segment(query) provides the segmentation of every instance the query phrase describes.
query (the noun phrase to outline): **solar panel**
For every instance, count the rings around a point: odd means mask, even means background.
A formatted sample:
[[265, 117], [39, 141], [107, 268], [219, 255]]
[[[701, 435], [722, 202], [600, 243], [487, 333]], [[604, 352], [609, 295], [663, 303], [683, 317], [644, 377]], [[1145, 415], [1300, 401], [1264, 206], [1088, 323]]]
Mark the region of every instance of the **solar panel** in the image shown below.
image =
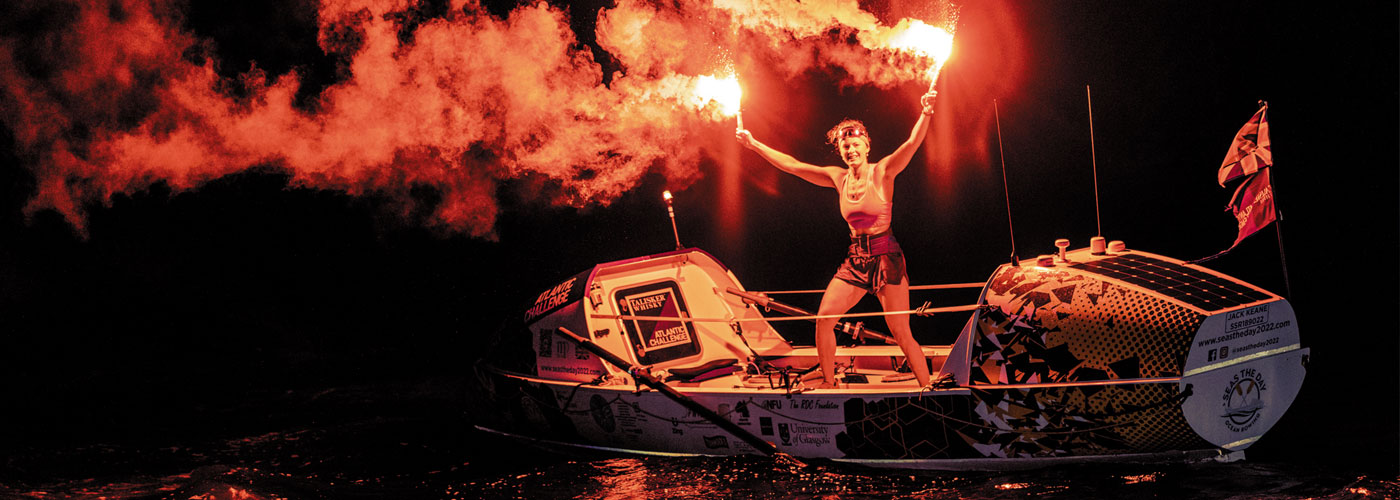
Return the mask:
[[1196, 269], [1150, 257], [1134, 254], [1126, 254], [1069, 266], [1079, 269], [1126, 282], [1187, 303], [1206, 311], [1215, 311], [1272, 298], [1268, 294], [1228, 279]]

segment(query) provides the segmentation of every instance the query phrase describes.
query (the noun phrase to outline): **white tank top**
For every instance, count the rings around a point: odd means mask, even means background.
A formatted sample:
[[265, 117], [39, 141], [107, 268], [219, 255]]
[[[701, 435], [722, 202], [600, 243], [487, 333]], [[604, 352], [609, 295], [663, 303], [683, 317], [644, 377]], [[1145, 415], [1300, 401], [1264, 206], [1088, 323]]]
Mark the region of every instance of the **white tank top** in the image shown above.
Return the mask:
[[839, 197], [841, 214], [851, 228], [853, 234], [863, 234], [880, 232], [890, 227], [892, 212], [892, 203], [881, 188], [881, 182], [871, 179], [875, 176], [873, 170], [860, 180], [855, 180], [849, 172], [843, 179]]

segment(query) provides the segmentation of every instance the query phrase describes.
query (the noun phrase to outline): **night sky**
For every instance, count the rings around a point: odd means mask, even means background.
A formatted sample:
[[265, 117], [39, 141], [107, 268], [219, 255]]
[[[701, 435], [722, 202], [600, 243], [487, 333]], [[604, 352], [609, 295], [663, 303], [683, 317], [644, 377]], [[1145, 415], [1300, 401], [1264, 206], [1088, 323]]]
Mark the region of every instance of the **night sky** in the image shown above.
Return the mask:
[[[462, 85], [442, 107], [474, 118], [451, 122], [447, 136], [386, 143], [383, 162], [364, 158], [379, 136], [354, 130], [400, 126], [347, 114], [351, 81], [365, 88], [371, 65], [356, 65], [356, 55], [375, 45], [346, 18], [321, 31], [316, 6], [259, 2], [177, 2], [154, 10], [180, 42], [151, 52], [129, 49], [132, 38], [73, 42], [87, 11], [59, 2], [0, 6], [0, 84], [0, 333], [8, 433], [30, 440], [91, 439], [198, 426], [189, 416], [250, 392], [466, 375], [488, 337], [540, 291], [594, 264], [674, 249], [661, 191], [673, 191], [681, 242], [714, 253], [751, 290], [821, 289], [845, 253], [845, 231], [832, 192], [779, 172], [733, 142], [733, 123], [696, 110], [615, 109], [597, 121], [550, 113], [582, 103], [550, 93], [524, 111], [507, 99], [478, 101], [473, 88], [491, 94], [543, 61], [501, 52], [509, 60], [456, 67], [439, 89], [491, 70], [497, 87]], [[894, 224], [915, 284], [983, 281], [1012, 254], [1004, 191], [1009, 193], [1016, 251], [1022, 259], [1053, 252], [1056, 237], [1084, 247], [1096, 233], [1094, 164], [1103, 236], [1134, 248], [1188, 260], [1213, 254], [1234, 241], [1233, 217], [1223, 210], [1233, 189], [1216, 185], [1215, 173], [1237, 130], [1267, 99], [1274, 152], [1274, 177], [1292, 301], [1314, 364], [1291, 412], [1257, 448], [1262, 455], [1295, 458], [1346, 454], [1395, 468], [1400, 421], [1396, 325], [1400, 203], [1397, 199], [1398, 11], [1393, 1], [1280, 6], [1278, 2], [991, 1], [960, 7], [957, 50], [943, 70], [935, 121], [923, 148], [897, 182]], [[840, 164], [822, 134], [844, 116], [866, 121], [877, 159], [908, 135], [928, 81], [866, 82], [848, 66], [811, 62], [824, 48], [855, 43], [838, 31], [770, 46], [742, 32], [682, 50], [683, 61], [642, 62], [608, 51], [595, 19], [611, 2], [529, 7], [564, 14], [576, 67], [551, 74], [553, 88], [615, 91], [670, 71], [704, 75], [718, 58], [732, 65], [745, 89], [743, 119], [756, 138], [812, 164]], [[218, 139], [229, 130], [170, 109], [166, 81], [186, 75], [179, 68], [211, 68], [209, 93], [250, 114], [283, 97], [292, 115], [345, 122], [292, 132], [338, 134], [359, 169], [317, 171], [318, 152], [271, 155]], [[519, 7], [502, 2], [462, 10], [428, 1], [391, 13], [403, 61], [440, 20], [500, 24]], [[1272, 225], [1208, 266], [1285, 295], [1278, 231]], [[121, 157], [107, 140], [125, 134], [168, 140], [189, 131], [203, 149]], [[951, 343], [965, 317], [919, 320], [915, 334], [926, 343]], [[860, 4], [886, 24], [930, 9], [893, 1]], [[414, 109], [425, 95], [400, 89], [372, 106]], [[487, 132], [528, 120], [538, 122], [522, 144]], [[102, 13], [115, 24], [136, 19], [132, 4], [112, 1]], [[255, 122], [257, 141], [272, 148], [292, 135]], [[976, 297], [945, 292], [910, 299], [952, 306]], [[44, 196], [45, 182], [67, 182], [72, 205]], [[553, 148], [563, 171], [526, 165]], [[279, 98], [277, 79], [293, 72], [301, 84]], [[122, 170], [153, 157], [175, 170]], [[490, 61], [490, 46], [451, 48]], [[80, 151], [75, 168], [54, 151]], [[1092, 141], [1086, 85], [1092, 92]], [[792, 301], [814, 309], [817, 297]]]

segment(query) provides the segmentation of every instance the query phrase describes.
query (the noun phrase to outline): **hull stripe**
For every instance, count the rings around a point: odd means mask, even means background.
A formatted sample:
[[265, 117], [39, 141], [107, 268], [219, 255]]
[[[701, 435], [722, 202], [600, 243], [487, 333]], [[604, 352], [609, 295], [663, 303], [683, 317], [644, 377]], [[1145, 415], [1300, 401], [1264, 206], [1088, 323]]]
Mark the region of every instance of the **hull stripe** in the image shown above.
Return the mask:
[[1290, 345], [1270, 350], [1252, 354], [1239, 358], [1200, 367], [1188, 371], [1184, 376], [1188, 377], [1193, 375], [1250, 361], [1283, 353], [1301, 348], [1300, 344], [1295, 344]]

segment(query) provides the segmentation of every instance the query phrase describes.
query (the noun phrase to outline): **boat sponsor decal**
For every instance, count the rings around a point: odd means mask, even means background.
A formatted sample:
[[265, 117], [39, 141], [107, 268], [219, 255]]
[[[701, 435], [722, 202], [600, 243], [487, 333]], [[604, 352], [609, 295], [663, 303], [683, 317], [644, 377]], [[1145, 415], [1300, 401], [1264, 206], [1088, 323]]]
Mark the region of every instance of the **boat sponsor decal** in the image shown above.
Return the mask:
[[[630, 297], [626, 298], [626, 310], [629, 314], [639, 316], [652, 316], [675, 317], [679, 316], [672, 290], [667, 289], [658, 292]], [[660, 349], [689, 342], [691, 337], [685, 323], [678, 321], [653, 321], [650, 330], [642, 332], [646, 350]]]
[[1237, 331], [1243, 328], [1261, 325], [1268, 322], [1268, 318], [1269, 304], [1260, 305], [1234, 311], [1227, 313], [1227, 333]]
[[760, 435], [770, 436], [774, 435], [774, 430], [772, 417], [762, 416], [764, 417], [759, 417], [760, 431]]
[[538, 332], [538, 348], [537, 352], [539, 357], [548, 358], [553, 356], [554, 335], [552, 329], [540, 329]]
[[798, 444], [826, 447], [832, 443], [832, 439], [829, 428], [824, 425], [793, 423], [790, 428], [792, 442]]
[[[1205, 440], [1223, 448], [1237, 450], [1247, 447], [1274, 425], [1293, 402], [1306, 376], [1309, 350], [1298, 345], [1296, 339], [1284, 338], [1281, 342], [1293, 342], [1281, 347], [1240, 354], [1231, 345], [1229, 358], [1194, 368], [1178, 383], [1184, 388], [1194, 388], [1195, 395], [1183, 402], [1183, 411], [1193, 430]], [[1286, 302], [1275, 302], [1270, 311], [1270, 322], [1281, 321], [1280, 314], [1289, 312]], [[1207, 358], [1206, 353], [1193, 349], [1191, 357], [1203, 363]], [[1220, 330], [1214, 330], [1208, 336], [1217, 335]], [[1223, 313], [1215, 319], [1224, 320]]]
[[524, 314], [524, 321], [527, 325], [537, 320], [565, 304], [578, 301], [582, 299], [584, 288], [581, 284], [586, 280], [591, 273], [591, 268], [540, 293]]
[[1267, 389], [1263, 373], [1253, 368], [1245, 368], [1235, 375], [1226, 386], [1221, 398], [1224, 411], [1220, 416], [1225, 426], [1234, 432], [1246, 432], [1259, 420], [1261, 412], [1264, 408], [1264, 399], [1262, 395]]
[[[744, 426], [751, 425], [751, 412], [748, 406], [748, 401], [738, 401], [734, 408], [734, 413], [738, 415], [738, 418], [733, 420], [739, 425]], [[721, 405], [722, 408], [728, 405]]]
[[1180, 376], [1191, 339], [1205, 318], [1200, 314], [1156, 296], [1108, 282], [1075, 270], [1004, 266], [989, 282], [984, 303], [996, 307], [982, 308], [975, 318], [975, 333], [970, 348], [970, 382], [984, 384], [1018, 384], [1130, 379]]
[[601, 396], [596, 394], [591, 396], [589, 401], [590, 413], [595, 423], [605, 431], [610, 433], [615, 431], [617, 423], [610, 404]]
[[[577, 327], [565, 321], [570, 315], [566, 312], [561, 312], [554, 316], [543, 319], [533, 325], [535, 336], [534, 348], [536, 356], [533, 360], [535, 365], [534, 370], [539, 376], [579, 382], [591, 381], [608, 373], [607, 368], [599, 357], [594, 356], [571, 340], [556, 331], [557, 326], [565, 326], [572, 329]], [[579, 307], [576, 303], [564, 309]]]
[[[640, 364], [654, 364], [694, 356], [700, 352], [699, 340], [695, 333], [693, 324], [679, 319], [628, 319], [623, 321], [630, 342]], [[616, 291], [614, 297], [619, 310], [626, 316], [672, 318], [682, 318], [690, 315], [676, 282], [667, 280]]]
[[638, 409], [635, 403], [629, 403], [618, 401], [614, 412], [617, 423], [625, 434], [640, 435], [644, 433], [643, 426], [647, 425], [649, 419], [646, 415], [641, 413]]
[[703, 436], [704, 442], [707, 449], [727, 449], [730, 447], [726, 436], [720, 435], [716, 436]]
[[[1255, 340], [1256, 336], [1292, 326], [1292, 320], [1288, 319], [1276, 322], [1268, 322], [1269, 305], [1265, 304], [1230, 313], [1226, 320], [1227, 328], [1225, 334], [1197, 341], [1197, 347], [1206, 348], [1207, 363], [1227, 360], [1233, 352], [1236, 358], [1253, 351], [1276, 348], [1281, 343], [1282, 337], [1277, 335]], [[1220, 344], [1224, 344], [1240, 339], [1248, 339], [1249, 344], [1232, 346], [1228, 345], [1214, 346]]]
[[790, 428], [788, 423], [779, 423], [778, 426], [779, 436], [781, 440], [784, 445], [792, 445]]
[[[1269, 304], [1265, 304], [1227, 313], [1225, 333], [1217, 336], [1202, 339], [1197, 341], [1197, 347], [1206, 347], [1226, 343], [1240, 339], [1246, 339], [1291, 326], [1291, 319], [1274, 322], [1269, 321]], [[1278, 344], [1280, 339], [1275, 336], [1241, 347], [1233, 348], [1237, 353]]]
[[1246, 307], [1214, 315], [1205, 320], [1194, 337], [1191, 351], [1186, 359], [1184, 375], [1189, 375], [1225, 368], [1279, 352], [1299, 348], [1298, 329], [1292, 307], [1285, 301], [1278, 301]]
[[789, 409], [803, 410], [826, 409], [824, 410], [840, 409], [839, 403], [825, 400], [803, 399], [790, 399], [788, 405]]
[[567, 366], [545, 365], [540, 365], [538, 368], [542, 375], [550, 374], [559, 375], [582, 376], [595, 378], [605, 375], [606, 372], [598, 368], [586, 366]]
[[540, 294], [531, 308], [526, 311], [525, 320], [528, 321], [532, 318], [536, 317], [551, 309], [567, 302], [577, 278], [572, 278]]
[[1208, 351], [1208, 361], [1213, 362], [1219, 360], [1226, 360], [1229, 356], [1229, 346], [1223, 346], [1217, 349], [1212, 349]]

